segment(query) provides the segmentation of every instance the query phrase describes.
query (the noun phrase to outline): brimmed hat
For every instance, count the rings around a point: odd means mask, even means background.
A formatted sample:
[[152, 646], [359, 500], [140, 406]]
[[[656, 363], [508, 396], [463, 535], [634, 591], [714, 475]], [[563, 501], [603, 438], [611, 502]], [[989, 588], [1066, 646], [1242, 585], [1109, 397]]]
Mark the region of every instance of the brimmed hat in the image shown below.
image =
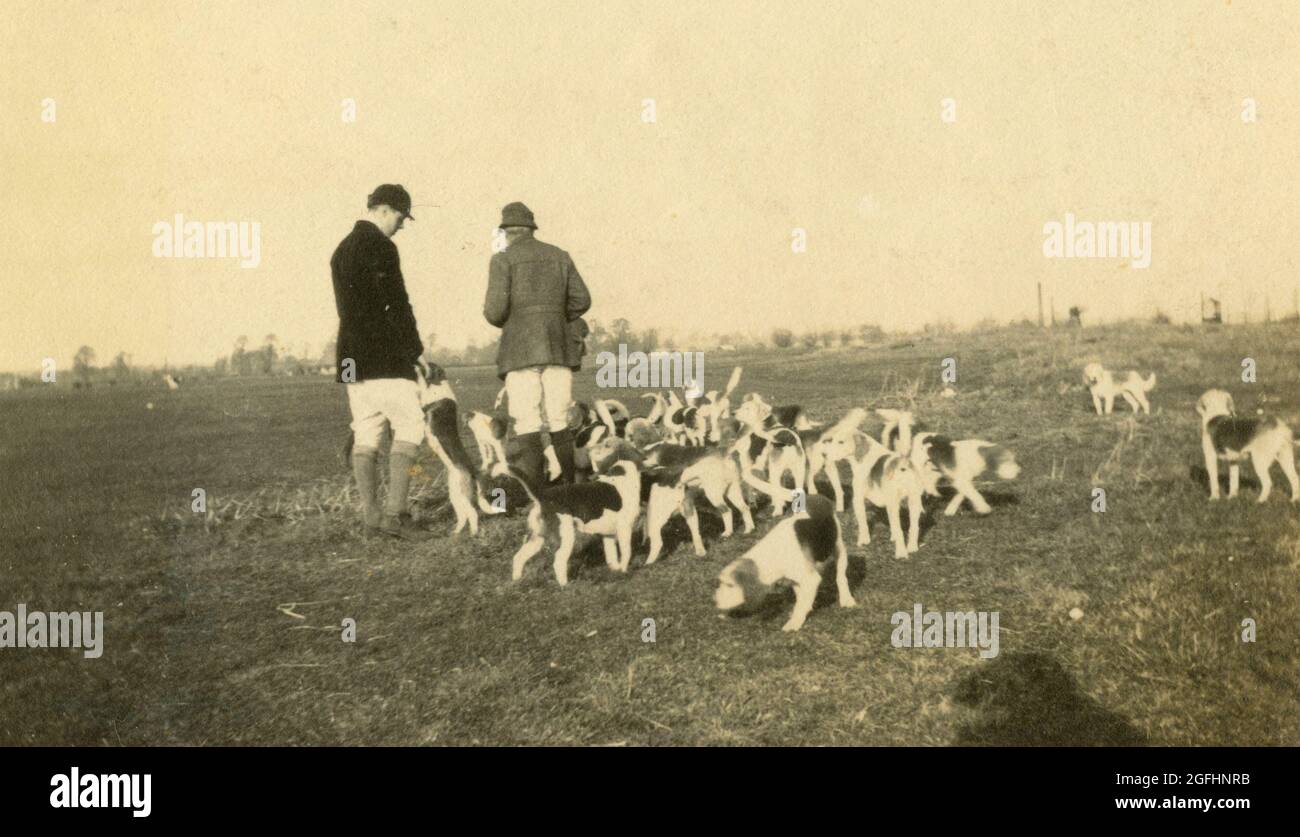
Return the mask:
[[537, 228], [532, 211], [522, 202], [514, 202], [505, 206], [502, 211], [502, 218], [499, 228], [512, 227], [526, 227], [536, 230]]

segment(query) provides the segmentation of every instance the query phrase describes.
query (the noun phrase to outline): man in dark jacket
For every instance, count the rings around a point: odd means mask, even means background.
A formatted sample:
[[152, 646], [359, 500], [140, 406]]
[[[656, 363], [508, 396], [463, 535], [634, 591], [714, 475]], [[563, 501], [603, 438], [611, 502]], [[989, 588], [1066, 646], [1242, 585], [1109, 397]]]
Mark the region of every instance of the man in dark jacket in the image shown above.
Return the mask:
[[[337, 379], [345, 384], [353, 422], [352, 468], [361, 496], [365, 530], [418, 540], [426, 535], [406, 516], [410, 471], [424, 434], [424, 418], [417, 389], [415, 367], [424, 351], [404, 284], [396, 245], [390, 240], [410, 216], [411, 198], [401, 185], [383, 184], [367, 197], [367, 213], [337, 247], [330, 262], [339, 321], [337, 345]], [[393, 439], [389, 455], [389, 489], [382, 511], [376, 499], [376, 456], [387, 424], [392, 425]]]
[[565, 483], [574, 481], [573, 436], [566, 423], [571, 398], [572, 372], [581, 368], [585, 331], [581, 317], [591, 306], [590, 294], [568, 253], [534, 238], [535, 223], [533, 214], [523, 203], [514, 202], [503, 208], [501, 224], [507, 243], [506, 249], [492, 256], [484, 312], [487, 322], [502, 329], [497, 362], [499, 377], [505, 381], [509, 409], [516, 431], [510, 454], [513, 463], [537, 485], [544, 484], [544, 450], [540, 431], [545, 423]]

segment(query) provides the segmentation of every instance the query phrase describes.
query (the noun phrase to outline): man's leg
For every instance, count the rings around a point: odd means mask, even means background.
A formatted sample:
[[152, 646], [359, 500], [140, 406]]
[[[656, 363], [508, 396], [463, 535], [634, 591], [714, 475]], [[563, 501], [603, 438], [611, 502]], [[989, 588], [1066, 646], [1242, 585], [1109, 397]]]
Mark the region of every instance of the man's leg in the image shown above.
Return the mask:
[[412, 468], [420, 445], [424, 439], [424, 414], [419, 402], [419, 392], [415, 382], [402, 379], [383, 379], [372, 383], [382, 384], [385, 411], [393, 430], [393, 441], [389, 455], [389, 484], [381, 528], [387, 534], [412, 540], [423, 539], [430, 533], [401, 518], [408, 510], [408, 494]]
[[350, 410], [353, 417], [352, 427], [353, 437], [351, 464], [360, 495], [364, 525], [367, 530], [376, 530], [381, 522], [381, 510], [377, 501], [376, 458], [386, 423], [383, 414], [371, 403], [370, 392], [363, 383], [346, 384]]
[[507, 445], [507, 458], [512, 466], [523, 474], [534, 490], [546, 485], [544, 457], [541, 435], [542, 416], [541, 412], [542, 386], [541, 371], [537, 368], [527, 368], [508, 372], [505, 380], [509, 411], [514, 423], [515, 436]]
[[574, 450], [574, 441], [572, 433], [567, 426], [569, 406], [572, 400], [572, 372], [569, 368], [560, 366], [546, 366], [541, 373], [542, 395], [551, 442], [560, 465], [562, 483], [573, 483], [575, 475]]

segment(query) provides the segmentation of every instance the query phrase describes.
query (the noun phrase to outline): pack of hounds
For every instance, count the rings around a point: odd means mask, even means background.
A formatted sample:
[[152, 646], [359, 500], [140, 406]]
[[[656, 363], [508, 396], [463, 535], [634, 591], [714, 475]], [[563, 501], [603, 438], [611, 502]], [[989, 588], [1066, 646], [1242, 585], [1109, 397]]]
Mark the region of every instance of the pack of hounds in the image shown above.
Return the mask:
[[[724, 391], [643, 395], [650, 403], [647, 415], [633, 417], [625, 404], [611, 398], [569, 407], [580, 479], [572, 484], [533, 486], [505, 460], [508, 421], [499, 394], [493, 412], [468, 411], [464, 420], [476, 442], [481, 463], [476, 467], [461, 441], [455, 395], [443, 371], [436, 366], [420, 379], [427, 442], [448, 470], [449, 499], [456, 516], [455, 532], [478, 533], [479, 514], [500, 511], [487, 498], [490, 477], [514, 479], [529, 497], [525, 539], [512, 558], [511, 579], [519, 581], [528, 562], [551, 544], [555, 579], [561, 587], [569, 582], [569, 564], [578, 532], [601, 537], [608, 568], [623, 573], [629, 571], [638, 521], [650, 549], [644, 563], [655, 564], [663, 551], [663, 530], [676, 514], [685, 518], [696, 556], [707, 556], [697, 510], [703, 501], [721, 516], [724, 539], [733, 535], [738, 511], [745, 535], [755, 531], [752, 507], [766, 497], [777, 523], [743, 555], [722, 569], [713, 598], [723, 612], [756, 604], [778, 583], [793, 586], [796, 604], [783, 630], [798, 631], [810, 612], [824, 573], [834, 564], [839, 606], [855, 607], [846, 576], [848, 555], [838, 514], [847, 511], [840, 464], [848, 464], [858, 547], [871, 543], [866, 505], [885, 510], [895, 558], [904, 559], [920, 550], [920, 524], [925, 498], [952, 492], [943, 514], [953, 516], [967, 503], [980, 516], [993, 512], [974, 482], [985, 476], [1014, 481], [1021, 470], [1014, 453], [1002, 445], [979, 438], [959, 439], [920, 428], [909, 410], [874, 409], [880, 425], [878, 438], [863, 430], [873, 411], [858, 406], [833, 423], [816, 423], [799, 405], [772, 405], [758, 392], [734, 399], [743, 369], [736, 367]], [[1229, 463], [1229, 499], [1237, 494], [1241, 461], [1251, 459], [1261, 484], [1259, 502], [1267, 501], [1271, 488], [1269, 469], [1276, 461], [1290, 484], [1292, 501], [1300, 500], [1291, 428], [1274, 416], [1238, 417], [1229, 393], [1210, 389], [1197, 402], [1211, 500], [1219, 500], [1218, 462]], [[1093, 362], [1083, 373], [1098, 416], [1110, 414], [1117, 396], [1147, 415], [1156, 375], [1115, 375]], [[823, 475], [833, 490], [833, 500], [818, 494], [817, 477]], [[548, 449], [552, 477], [559, 475], [558, 463]]]

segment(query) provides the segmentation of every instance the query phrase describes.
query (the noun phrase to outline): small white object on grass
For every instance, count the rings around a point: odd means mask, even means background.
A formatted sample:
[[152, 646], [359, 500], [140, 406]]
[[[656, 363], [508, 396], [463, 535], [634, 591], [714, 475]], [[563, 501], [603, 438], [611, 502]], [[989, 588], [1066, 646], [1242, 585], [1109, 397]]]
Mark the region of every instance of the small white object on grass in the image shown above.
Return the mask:
[[955, 398], [956, 392], [951, 386], [945, 388], [942, 392], [942, 396], [945, 398]]
[[153, 410], [155, 405], [151, 402], [147, 402], [146, 405], [146, 409], [149, 410]]
[[1076, 621], [1081, 620], [1084, 614], [1082, 610], [1078, 607], [1074, 607], [1069, 611], [1069, 615], [1071, 619]]

